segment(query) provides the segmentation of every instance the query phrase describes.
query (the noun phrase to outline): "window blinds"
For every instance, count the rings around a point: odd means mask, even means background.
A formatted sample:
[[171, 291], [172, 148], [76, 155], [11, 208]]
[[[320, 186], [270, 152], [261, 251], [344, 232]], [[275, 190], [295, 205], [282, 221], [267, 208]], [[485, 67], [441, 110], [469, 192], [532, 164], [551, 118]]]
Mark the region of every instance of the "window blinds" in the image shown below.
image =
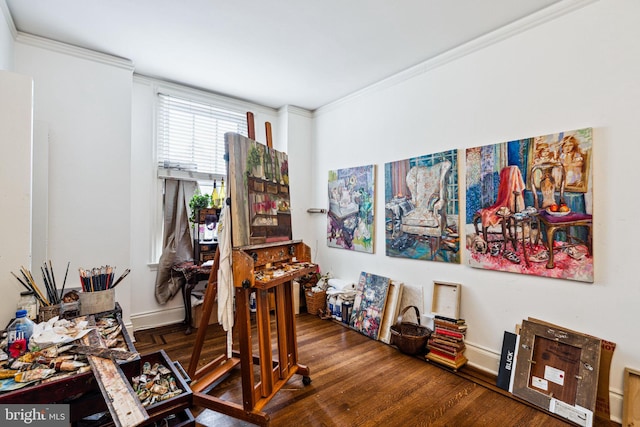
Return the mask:
[[207, 174], [226, 175], [224, 134], [229, 131], [247, 135], [247, 124], [245, 114], [229, 110], [224, 107], [190, 100], [166, 94], [158, 93], [157, 141], [158, 165], [159, 169], [165, 169]]

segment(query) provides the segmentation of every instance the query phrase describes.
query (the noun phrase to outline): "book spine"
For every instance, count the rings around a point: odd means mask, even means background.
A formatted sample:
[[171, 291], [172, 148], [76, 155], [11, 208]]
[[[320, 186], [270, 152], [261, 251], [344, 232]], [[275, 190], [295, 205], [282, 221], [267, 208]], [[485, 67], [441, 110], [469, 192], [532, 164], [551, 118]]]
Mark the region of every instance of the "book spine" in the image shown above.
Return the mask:
[[448, 360], [452, 362], [459, 360], [463, 357], [461, 353], [455, 356], [453, 356], [442, 351], [434, 349], [433, 349], [429, 352], [435, 355]]
[[464, 344], [459, 346], [449, 345], [449, 343], [443, 343], [436, 340], [429, 339], [427, 344], [428, 346], [432, 346], [438, 348], [444, 349], [450, 352], [460, 352], [465, 348]]
[[465, 326], [467, 325], [453, 325], [437, 321], [434, 321], [434, 326], [437, 327], [458, 332], [466, 332], [467, 327]]
[[435, 333], [453, 337], [461, 339], [463, 339], [464, 335], [463, 333], [449, 330], [438, 327], [435, 328]]
[[452, 358], [456, 358], [463, 353], [456, 350], [449, 350], [441, 347], [437, 345], [427, 345], [427, 348], [431, 351], [436, 351], [440, 353], [444, 353], [445, 354]]
[[449, 323], [456, 324], [464, 324], [466, 320], [462, 319], [457, 319], [444, 316], [440, 315], [435, 315], [434, 319], [445, 321]]

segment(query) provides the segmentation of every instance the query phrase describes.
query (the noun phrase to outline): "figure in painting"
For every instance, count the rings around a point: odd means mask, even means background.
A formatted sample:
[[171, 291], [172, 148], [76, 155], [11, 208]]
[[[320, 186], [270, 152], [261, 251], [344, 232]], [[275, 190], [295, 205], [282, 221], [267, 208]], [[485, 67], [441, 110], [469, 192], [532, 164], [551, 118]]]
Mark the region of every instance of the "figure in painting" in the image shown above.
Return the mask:
[[554, 153], [550, 148], [548, 143], [544, 142], [537, 142], [535, 145], [536, 148], [534, 156], [534, 163], [539, 164], [556, 161]]
[[578, 187], [582, 185], [582, 174], [584, 162], [584, 156], [580, 149], [578, 141], [573, 135], [568, 135], [563, 138], [561, 146], [561, 152], [559, 156], [559, 161], [563, 164], [565, 171], [566, 186], [576, 186]]

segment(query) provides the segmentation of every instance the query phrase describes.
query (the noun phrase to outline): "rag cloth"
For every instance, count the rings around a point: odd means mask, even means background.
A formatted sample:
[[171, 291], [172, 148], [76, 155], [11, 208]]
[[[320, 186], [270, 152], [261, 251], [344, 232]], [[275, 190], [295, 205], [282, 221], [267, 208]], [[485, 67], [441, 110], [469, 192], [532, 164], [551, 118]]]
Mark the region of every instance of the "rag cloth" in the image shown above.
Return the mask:
[[227, 355], [231, 359], [233, 342], [232, 335], [232, 330], [234, 323], [234, 318], [233, 309], [234, 303], [233, 298], [234, 292], [232, 270], [232, 256], [230, 212], [230, 208], [226, 205], [221, 212], [221, 217], [218, 226], [218, 248], [220, 255], [217, 281], [218, 305], [218, 316], [219, 322], [227, 333]]
[[[496, 214], [501, 207], [506, 207], [513, 213], [517, 207], [524, 208], [523, 192], [525, 188], [524, 182], [520, 170], [517, 166], [507, 166], [500, 171], [500, 179], [498, 193], [496, 201], [492, 206], [480, 210], [481, 219], [483, 228], [497, 225], [502, 219]], [[514, 191], [519, 193], [516, 198]]]

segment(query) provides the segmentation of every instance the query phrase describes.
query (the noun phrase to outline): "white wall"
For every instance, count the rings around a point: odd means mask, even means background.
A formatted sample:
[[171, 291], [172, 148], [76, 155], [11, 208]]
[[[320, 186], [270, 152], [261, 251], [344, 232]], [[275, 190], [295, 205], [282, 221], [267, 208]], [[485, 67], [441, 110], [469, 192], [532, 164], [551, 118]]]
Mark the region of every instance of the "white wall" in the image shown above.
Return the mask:
[[14, 56], [14, 36], [16, 32], [14, 25], [7, 6], [5, 0], [0, 0], [0, 70], [6, 70], [10, 71], [13, 70]]
[[[470, 362], [496, 373], [503, 330], [512, 330], [523, 318], [534, 317], [618, 343], [611, 370], [612, 411], [619, 420], [624, 367], [640, 368], [640, 345], [635, 328], [639, 320], [640, 290], [636, 256], [640, 234], [636, 225], [640, 203], [632, 190], [639, 155], [637, 125], [640, 114], [640, 29], [636, 23], [640, 12], [640, 2], [633, 0], [611, 0], [592, 2], [572, 2], [583, 6], [538, 23], [533, 18], [456, 50], [316, 112], [314, 124], [315, 164], [313, 190], [315, 205], [326, 206], [327, 170], [377, 163], [376, 239], [374, 256], [329, 248], [323, 242], [327, 220], [318, 217], [313, 223], [319, 241], [318, 260], [322, 268], [339, 277], [356, 279], [363, 270], [397, 279], [410, 286], [424, 288], [425, 306], [430, 308], [433, 280], [461, 283], [463, 287], [461, 313], [469, 325], [467, 345]], [[594, 127], [594, 239], [595, 283], [591, 284], [474, 269], [464, 264], [458, 265], [385, 257], [384, 236], [384, 163], [455, 148], [465, 148], [581, 128]]]
[[312, 124], [312, 115], [309, 111], [288, 105], [279, 110], [280, 119], [278, 127], [284, 135], [282, 139], [285, 145], [274, 148], [287, 152], [289, 161], [290, 188], [293, 238], [302, 240], [311, 246], [312, 261], [318, 251], [312, 243], [316, 240], [312, 227], [308, 225], [312, 214], [307, 213], [307, 209], [312, 207], [312, 195], [309, 190], [314, 177], [313, 171], [315, 160], [311, 154]]
[[[131, 266], [130, 240], [131, 113], [132, 67], [129, 62], [112, 58], [26, 35], [18, 35], [15, 47], [16, 72], [34, 77], [34, 119], [49, 127], [49, 222], [47, 251], [55, 271], [57, 281], [62, 281], [67, 262], [71, 262], [67, 286], [78, 286], [78, 267], [97, 267], [108, 264], [118, 267], [116, 274]], [[130, 293], [137, 294], [136, 284], [127, 278], [116, 290], [117, 299], [121, 304], [127, 319], [132, 308]]]
[[0, 300], [0, 324], [5, 325], [14, 317], [20, 292], [26, 290], [8, 273], [13, 272], [21, 279], [20, 267], [30, 268], [31, 230], [31, 181], [32, 159], [32, 135], [31, 126], [33, 118], [33, 82], [31, 78], [10, 72], [0, 70], [0, 157], [2, 161], [0, 168], [0, 204], [0, 234], [2, 241], [0, 248], [0, 288], [3, 296]]

